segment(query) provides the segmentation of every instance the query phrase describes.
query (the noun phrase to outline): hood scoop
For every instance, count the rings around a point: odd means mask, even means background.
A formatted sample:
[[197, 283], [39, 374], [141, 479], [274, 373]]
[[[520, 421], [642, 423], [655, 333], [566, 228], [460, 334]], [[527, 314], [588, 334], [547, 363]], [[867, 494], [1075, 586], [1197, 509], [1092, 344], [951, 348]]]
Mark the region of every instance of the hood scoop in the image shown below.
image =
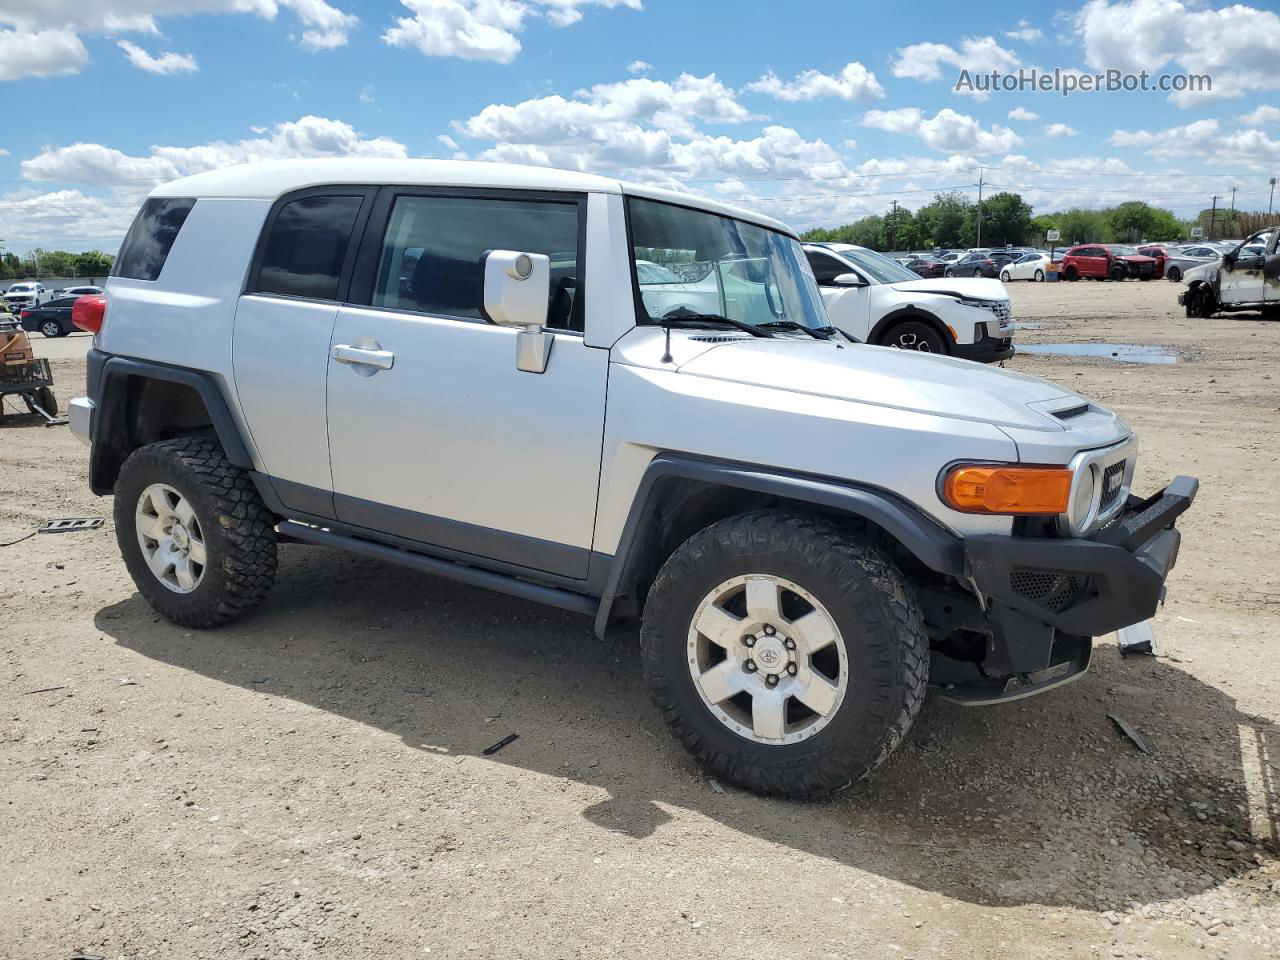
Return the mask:
[[1090, 404], [1085, 403], [1067, 407], [1057, 410], [1051, 412], [1053, 416], [1060, 420], [1065, 421], [1073, 419], [1084, 415], [1090, 411]]
[[752, 337], [745, 335], [727, 335], [713, 334], [711, 335], [694, 335], [686, 338], [690, 340], [703, 343], [723, 343], [745, 341], [753, 339]]

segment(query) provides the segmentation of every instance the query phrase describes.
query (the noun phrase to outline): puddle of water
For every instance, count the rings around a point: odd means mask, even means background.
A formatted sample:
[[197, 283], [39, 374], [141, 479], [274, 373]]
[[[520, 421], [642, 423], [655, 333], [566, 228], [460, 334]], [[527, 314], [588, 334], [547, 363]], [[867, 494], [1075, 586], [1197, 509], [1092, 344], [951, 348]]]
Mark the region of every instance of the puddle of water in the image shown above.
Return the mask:
[[1009, 324], [1009, 328], [1015, 330], [1037, 330], [1041, 328], [1041, 324], [1034, 322], [1018, 321], [1014, 321]]
[[1058, 343], [1054, 344], [1017, 344], [1017, 350], [1021, 353], [1084, 357], [1098, 357], [1124, 363], [1171, 365], [1179, 361], [1173, 348], [1145, 345], [1106, 343]]

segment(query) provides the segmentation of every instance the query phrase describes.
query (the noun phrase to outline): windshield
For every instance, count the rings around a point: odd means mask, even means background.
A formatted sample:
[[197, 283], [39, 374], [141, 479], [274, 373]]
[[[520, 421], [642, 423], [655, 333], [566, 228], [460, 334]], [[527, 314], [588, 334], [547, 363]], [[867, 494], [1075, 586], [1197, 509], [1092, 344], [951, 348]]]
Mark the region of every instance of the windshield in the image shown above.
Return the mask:
[[889, 283], [920, 280], [919, 276], [896, 261], [869, 250], [846, 250], [835, 251], [840, 257], [850, 262], [879, 283]]
[[627, 201], [633, 248], [633, 256], [643, 313], [639, 322], [656, 322], [663, 318], [694, 314], [718, 315], [754, 326], [787, 320], [811, 328], [825, 328], [829, 322], [815, 281], [797, 240], [776, 231], [725, 216], [631, 196]]
[[1120, 256], [1132, 256], [1139, 255], [1137, 250], [1133, 247], [1117, 245], [1113, 245], [1108, 248], [1113, 255]]
[[9, 287], [7, 292], [12, 293], [26, 293], [30, 292], [34, 289], [31, 285], [23, 284], [16, 284]]

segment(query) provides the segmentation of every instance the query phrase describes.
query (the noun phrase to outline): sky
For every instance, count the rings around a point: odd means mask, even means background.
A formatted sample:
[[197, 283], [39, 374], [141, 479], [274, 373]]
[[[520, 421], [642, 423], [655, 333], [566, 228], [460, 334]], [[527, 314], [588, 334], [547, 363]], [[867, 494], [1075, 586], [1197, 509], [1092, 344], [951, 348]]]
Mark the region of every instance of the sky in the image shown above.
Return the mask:
[[[941, 191], [1017, 191], [1040, 212], [1141, 199], [1188, 216], [1218, 200], [1250, 211], [1267, 209], [1271, 178], [1280, 175], [1280, 2], [1224, 5], [1203, 0], [1091, 0], [1075, 3], [970, 4], [921, 0], [915, 4], [742, 0], [0, 0], [0, 79], [7, 136], [0, 138], [0, 238], [5, 251], [116, 249], [141, 199], [158, 182], [256, 159], [338, 155], [453, 158], [551, 165], [683, 189], [767, 212], [800, 229], [841, 224], [897, 203], [915, 209]], [[1074, 77], [1106, 71], [1209, 75], [1209, 91], [1073, 92], [955, 89], [960, 75], [1056, 69]]]

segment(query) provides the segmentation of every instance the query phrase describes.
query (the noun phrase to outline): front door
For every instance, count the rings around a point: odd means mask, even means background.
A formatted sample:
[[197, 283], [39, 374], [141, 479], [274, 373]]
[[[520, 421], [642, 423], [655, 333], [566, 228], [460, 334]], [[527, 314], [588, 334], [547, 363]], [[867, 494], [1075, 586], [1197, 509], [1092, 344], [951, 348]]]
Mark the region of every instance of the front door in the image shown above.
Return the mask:
[[[327, 377], [328, 430], [336, 514], [340, 521], [455, 552], [573, 578], [585, 577], [592, 540], [602, 443], [609, 351], [586, 346], [581, 335], [585, 305], [580, 298], [581, 225], [585, 199], [573, 195], [385, 190], [376, 204], [351, 293], [355, 302], [340, 309], [333, 331]], [[524, 373], [516, 368], [516, 331], [487, 323], [482, 314], [482, 255], [492, 248], [548, 254], [553, 262], [549, 326], [555, 340], [545, 374]]]
[[1234, 252], [1234, 257], [1224, 257], [1220, 272], [1219, 291], [1220, 301], [1225, 304], [1260, 303], [1264, 298], [1264, 284], [1263, 273], [1265, 258], [1264, 253], [1245, 250], [1252, 246], [1262, 246], [1264, 252], [1271, 240], [1270, 230], [1252, 236]]
[[831, 323], [852, 336], [864, 341], [870, 336], [870, 288], [866, 284], [859, 286], [846, 286], [835, 284], [834, 278], [843, 274], [856, 273], [853, 268], [837, 258], [817, 251], [807, 250], [806, 256], [818, 285]]
[[1264, 265], [1264, 302], [1271, 308], [1280, 303], [1280, 228], [1274, 231]]

